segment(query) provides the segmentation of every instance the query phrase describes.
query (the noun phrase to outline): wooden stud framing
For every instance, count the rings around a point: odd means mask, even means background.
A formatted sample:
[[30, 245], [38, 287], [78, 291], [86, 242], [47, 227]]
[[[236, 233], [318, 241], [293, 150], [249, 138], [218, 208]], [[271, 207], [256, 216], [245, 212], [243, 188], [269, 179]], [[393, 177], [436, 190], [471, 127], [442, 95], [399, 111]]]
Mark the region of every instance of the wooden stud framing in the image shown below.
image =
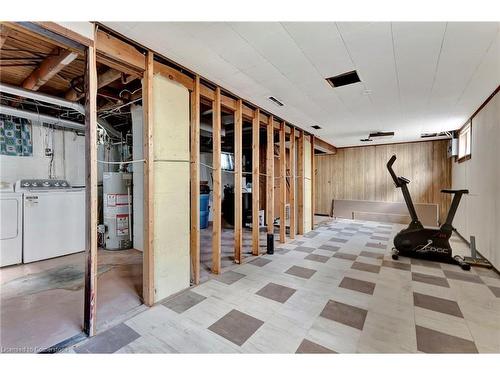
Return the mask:
[[315, 200], [315, 160], [314, 155], [315, 155], [314, 151], [315, 147], [314, 148], [315, 142], [315, 136], [311, 135], [310, 139], [311, 143], [311, 230], [315, 229], [314, 228], [314, 218], [315, 206], [314, 208]]
[[191, 140], [190, 159], [190, 170], [191, 202], [190, 206], [191, 210], [190, 215], [191, 224], [190, 233], [190, 250], [191, 256], [192, 278], [194, 285], [199, 284], [200, 276], [200, 170], [199, 168], [200, 156], [200, 81], [199, 76], [196, 76], [195, 81], [194, 88], [191, 94], [191, 119], [190, 136]]
[[285, 244], [286, 236], [286, 198], [287, 194], [286, 177], [286, 145], [285, 122], [282, 122], [279, 133], [279, 150], [280, 154], [279, 161], [279, 177], [280, 195], [279, 199], [280, 215], [280, 242]]
[[234, 114], [235, 122], [234, 136], [235, 154], [235, 164], [234, 187], [234, 259], [236, 263], [240, 264], [242, 259], [242, 126], [243, 128], [242, 120], [242, 101], [240, 98], [237, 102], [236, 110]]
[[93, 336], [96, 332], [96, 313], [97, 291], [97, 226], [98, 222], [97, 201], [97, 87], [97, 78], [96, 55], [95, 48], [89, 47], [87, 51], [87, 64], [85, 74], [85, 90], [86, 94], [85, 107], [85, 125], [86, 129], [85, 136], [86, 189], [86, 215], [85, 219], [86, 241], [86, 255], [84, 305], [84, 332], [89, 336]]
[[215, 91], [215, 97], [212, 104], [213, 114], [213, 196], [213, 225], [212, 248], [212, 272], [219, 275], [221, 267], [221, 195], [221, 115], [221, 94], [220, 89], [218, 86]]
[[259, 168], [260, 162], [259, 158], [260, 150], [260, 110], [257, 108], [254, 112], [254, 117], [252, 123], [252, 255], [259, 255], [259, 248], [260, 246], [259, 241], [259, 214], [260, 202], [259, 197], [260, 173]]
[[274, 137], [273, 116], [271, 115], [266, 129], [267, 131], [267, 147], [266, 160], [267, 178], [266, 185], [267, 195], [266, 208], [266, 212], [267, 234], [274, 234]]
[[298, 176], [297, 181], [297, 199], [298, 203], [297, 212], [297, 228], [299, 236], [304, 234], [304, 201], [305, 197], [304, 193], [305, 185], [304, 166], [305, 160], [304, 149], [305, 139], [305, 135], [303, 131], [301, 131], [298, 141], [297, 160], [297, 172]]
[[289, 221], [290, 233], [290, 238], [293, 239], [295, 238], [296, 229], [295, 216], [295, 188], [296, 184], [295, 173], [295, 160], [296, 154], [295, 141], [295, 128], [292, 127], [290, 135], [290, 146], [289, 150], [290, 154], [289, 172], [290, 176], [289, 178], [290, 184], [290, 188], [289, 192], [290, 196], [289, 200], [290, 208], [290, 217]]
[[149, 52], [146, 59], [146, 68], [144, 75], [142, 90], [143, 112], [143, 153], [145, 161], [144, 170], [144, 241], [143, 245], [144, 249], [143, 256], [143, 300], [146, 305], [151, 306], [154, 304], [154, 224], [154, 169], [153, 126], [153, 53]]

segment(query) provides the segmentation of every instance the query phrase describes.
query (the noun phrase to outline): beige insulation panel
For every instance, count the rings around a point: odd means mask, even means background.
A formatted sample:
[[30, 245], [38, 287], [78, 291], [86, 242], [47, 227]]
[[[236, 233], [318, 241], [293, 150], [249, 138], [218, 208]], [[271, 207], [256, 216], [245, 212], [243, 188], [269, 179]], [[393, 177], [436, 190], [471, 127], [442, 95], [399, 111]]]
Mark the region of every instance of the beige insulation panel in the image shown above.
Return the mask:
[[183, 86], [156, 73], [153, 82], [154, 146], [154, 256], [155, 302], [165, 298], [190, 286], [189, 230], [190, 226], [189, 209], [190, 200], [189, 193], [189, 124], [190, 120], [189, 97], [189, 91]]
[[312, 211], [312, 172], [311, 149], [310, 137], [305, 137], [304, 148], [304, 175], [305, 179], [304, 194], [304, 234], [312, 230], [312, 224], [311, 219]]

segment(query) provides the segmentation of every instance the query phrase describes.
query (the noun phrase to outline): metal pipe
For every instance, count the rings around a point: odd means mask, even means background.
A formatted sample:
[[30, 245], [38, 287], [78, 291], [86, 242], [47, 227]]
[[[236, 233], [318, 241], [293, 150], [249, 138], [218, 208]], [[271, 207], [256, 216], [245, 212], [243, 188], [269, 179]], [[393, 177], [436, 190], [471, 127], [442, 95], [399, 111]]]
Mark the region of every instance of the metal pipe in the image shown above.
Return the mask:
[[[19, 96], [52, 104], [75, 110], [81, 114], [85, 115], [85, 110], [84, 106], [78, 103], [50, 95], [34, 91], [11, 85], [4, 83], [0, 83], [0, 92], [4, 92], [13, 95]], [[106, 130], [110, 134], [116, 138], [120, 138], [121, 133], [116, 130], [104, 119], [98, 118], [97, 120], [98, 124]], [[86, 130], [83, 127], [82, 131]]]
[[9, 94], [23, 97], [41, 101], [64, 107], [73, 109], [81, 114], [85, 114], [84, 106], [76, 102], [69, 101], [65, 99], [42, 93], [3, 83], [0, 83], [0, 92], [4, 92]]
[[75, 130], [81, 131], [85, 131], [85, 125], [69, 120], [63, 119], [34, 112], [10, 107], [2, 105], [0, 105], [0, 113], [5, 115], [14, 116], [41, 122], [42, 123], [48, 123]]

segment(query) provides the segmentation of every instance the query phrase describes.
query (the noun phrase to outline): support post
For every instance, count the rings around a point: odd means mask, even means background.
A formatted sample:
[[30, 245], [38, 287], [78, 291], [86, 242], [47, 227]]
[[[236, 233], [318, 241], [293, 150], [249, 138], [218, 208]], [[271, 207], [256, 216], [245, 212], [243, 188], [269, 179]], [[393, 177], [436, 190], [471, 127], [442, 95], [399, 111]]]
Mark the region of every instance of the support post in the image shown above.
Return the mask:
[[286, 239], [286, 198], [287, 194], [286, 179], [286, 142], [285, 138], [286, 136], [285, 129], [286, 125], [285, 122], [281, 122], [280, 126], [279, 135], [279, 150], [280, 154], [279, 161], [279, 175], [280, 197], [279, 201], [280, 215], [280, 243], [285, 243]]
[[275, 120], [271, 114], [268, 119], [267, 132], [267, 148], [266, 161], [267, 177], [266, 189], [267, 191], [266, 212], [267, 234], [274, 234], [274, 128], [273, 124]]
[[305, 193], [304, 195], [305, 185], [304, 167], [305, 159], [304, 151], [305, 139], [305, 135], [303, 131], [301, 131], [298, 141], [297, 171], [298, 175], [297, 182], [297, 198], [298, 202], [297, 217], [298, 225], [297, 227], [299, 236], [304, 234], [304, 209]]
[[146, 58], [146, 68], [144, 75], [142, 91], [144, 132], [143, 138], [144, 154], [145, 161], [144, 170], [144, 232], [143, 275], [143, 297], [144, 303], [148, 306], [154, 305], [154, 159], [153, 136], [153, 65], [154, 53], [148, 52]]
[[190, 215], [191, 219], [190, 242], [192, 280], [195, 285], [199, 284], [200, 278], [200, 176], [199, 172], [200, 150], [200, 79], [198, 75], [195, 78], [194, 87], [191, 93], [191, 129], [190, 136], [191, 140], [190, 159], [190, 163], [191, 211]]
[[86, 260], [85, 275], [84, 310], [84, 332], [89, 336], [95, 335], [96, 331], [96, 312], [97, 290], [97, 226], [98, 222], [97, 203], [97, 78], [96, 55], [95, 46], [89, 46], [87, 52], [87, 61], [85, 75], [85, 91], [86, 95], [85, 104], [85, 152], [86, 174], [86, 214], [85, 221], [86, 239], [85, 256]]
[[260, 205], [259, 194], [260, 168], [259, 170], [260, 162], [259, 158], [260, 150], [260, 110], [257, 108], [254, 112], [254, 117], [252, 123], [252, 254], [255, 256], [259, 255], [259, 230], [260, 232], [259, 223], [259, 211]]
[[234, 188], [234, 259], [237, 264], [241, 264], [242, 256], [242, 99], [237, 99], [236, 110], [234, 113], [235, 121], [234, 141], [235, 149], [235, 165]]
[[221, 94], [220, 87], [216, 87], [214, 100], [212, 104], [213, 114], [212, 120], [213, 132], [213, 225], [212, 248], [212, 273], [219, 274], [221, 267]]
[[290, 231], [290, 238], [294, 240], [296, 232], [295, 213], [295, 189], [296, 183], [295, 176], [296, 178], [295, 169], [295, 160], [296, 154], [295, 141], [295, 128], [292, 126], [290, 134], [290, 146], [289, 150], [290, 154], [290, 162], [289, 166], [290, 174], [289, 178], [290, 184], [290, 196], [289, 200], [290, 208], [290, 217], [289, 221]]
[[315, 160], [314, 156], [315, 154], [314, 150], [315, 142], [315, 138], [312, 134], [310, 138], [311, 142], [311, 230], [315, 229], [314, 228], [314, 222], [315, 202]]

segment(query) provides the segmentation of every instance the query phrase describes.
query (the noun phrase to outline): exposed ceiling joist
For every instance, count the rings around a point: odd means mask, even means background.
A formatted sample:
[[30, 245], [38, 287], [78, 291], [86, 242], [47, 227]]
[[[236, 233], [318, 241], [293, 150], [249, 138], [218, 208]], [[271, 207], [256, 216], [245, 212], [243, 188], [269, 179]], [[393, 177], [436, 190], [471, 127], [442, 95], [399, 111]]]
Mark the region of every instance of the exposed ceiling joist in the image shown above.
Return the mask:
[[10, 29], [3, 25], [0, 25], [0, 49], [2, 48], [4, 44], [7, 39], [10, 32]]
[[[121, 78], [122, 73], [116, 69], [110, 68], [103, 73], [98, 76], [98, 88], [104, 87], [117, 80]], [[80, 99], [84, 96], [84, 93], [79, 92], [73, 87], [65, 93], [65, 99], [72, 101], [76, 101]]]
[[66, 50], [56, 47], [47, 58], [44, 59], [41, 63], [23, 82], [22, 87], [26, 89], [36, 91], [48, 81], [78, 57], [78, 53], [68, 50]]

